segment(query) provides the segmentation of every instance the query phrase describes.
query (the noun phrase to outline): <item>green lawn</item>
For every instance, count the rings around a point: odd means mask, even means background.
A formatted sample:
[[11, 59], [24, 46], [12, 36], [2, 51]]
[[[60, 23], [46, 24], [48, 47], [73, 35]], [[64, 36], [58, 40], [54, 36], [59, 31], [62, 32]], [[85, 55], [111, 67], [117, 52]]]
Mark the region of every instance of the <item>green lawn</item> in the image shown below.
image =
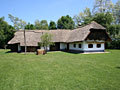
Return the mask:
[[8, 52], [4, 50], [0, 50], [0, 90], [120, 90], [120, 50], [107, 50], [111, 53], [97, 54], [74, 54], [62, 52], [49, 52], [48, 54], [44, 55], [40, 55], [38, 56], [34, 54], [27, 54], [27, 55], [16, 53], [5, 53]]

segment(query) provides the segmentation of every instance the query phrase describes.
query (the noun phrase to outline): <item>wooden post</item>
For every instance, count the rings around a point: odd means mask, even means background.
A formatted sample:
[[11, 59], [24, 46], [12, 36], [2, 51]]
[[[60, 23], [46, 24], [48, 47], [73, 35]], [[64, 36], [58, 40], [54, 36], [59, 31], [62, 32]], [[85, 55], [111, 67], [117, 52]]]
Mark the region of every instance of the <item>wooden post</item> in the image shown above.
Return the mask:
[[26, 44], [26, 40], [25, 29], [24, 30], [24, 39], [25, 51], [25, 55], [27, 50]]

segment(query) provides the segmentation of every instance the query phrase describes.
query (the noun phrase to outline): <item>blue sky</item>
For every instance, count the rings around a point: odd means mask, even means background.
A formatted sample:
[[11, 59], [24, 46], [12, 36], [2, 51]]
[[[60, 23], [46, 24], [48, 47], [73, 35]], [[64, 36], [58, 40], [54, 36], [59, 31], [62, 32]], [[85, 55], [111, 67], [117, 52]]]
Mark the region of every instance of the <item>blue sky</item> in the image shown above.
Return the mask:
[[[1, 5], [0, 6], [0, 17], [4, 16], [6, 21], [10, 24], [11, 24], [11, 22], [8, 17], [8, 14], [12, 14], [14, 16], [18, 17], [23, 20], [27, 22], [34, 23], [35, 20], [37, 19], [42, 20], [44, 19], [48, 21], [48, 22], [52, 20], [55, 21], [56, 21], [62, 16], [66, 15], [70, 15], [72, 17], [76, 14], [77, 14], [82, 11], [87, 7], [92, 9], [93, 3], [94, 5], [94, 0], [0, 0]], [[114, 3], [118, 0], [112, 0]]]

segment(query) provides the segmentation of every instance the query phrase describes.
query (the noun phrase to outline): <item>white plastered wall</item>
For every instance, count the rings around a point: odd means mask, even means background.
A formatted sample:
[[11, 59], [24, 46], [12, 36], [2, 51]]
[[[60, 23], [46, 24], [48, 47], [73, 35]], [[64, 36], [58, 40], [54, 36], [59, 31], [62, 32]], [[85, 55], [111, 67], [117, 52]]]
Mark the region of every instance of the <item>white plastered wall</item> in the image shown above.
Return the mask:
[[[72, 50], [79, 50], [83, 51], [84, 48], [82, 47], [84, 47], [82, 42], [80, 43], [73, 43], [69, 44], [69, 49]], [[81, 48], [79, 48], [79, 44], [81, 44]], [[74, 47], [74, 44], [76, 44], [76, 47]]]
[[[69, 44], [69, 48], [70, 50], [74, 50], [87, 51], [93, 51], [104, 50], [105, 49], [104, 42], [102, 41], [96, 41], [101, 44], [101, 47], [99, 48], [97, 47], [97, 43], [91, 43], [93, 42], [90, 43], [90, 40], [89, 43], [85, 41], [84, 41], [80, 43], [73, 43]], [[88, 48], [88, 44], [89, 44], [93, 44], [93, 48]], [[79, 48], [79, 44], [81, 44], [81, 48]], [[76, 47], [74, 47], [74, 44], [76, 44]]]

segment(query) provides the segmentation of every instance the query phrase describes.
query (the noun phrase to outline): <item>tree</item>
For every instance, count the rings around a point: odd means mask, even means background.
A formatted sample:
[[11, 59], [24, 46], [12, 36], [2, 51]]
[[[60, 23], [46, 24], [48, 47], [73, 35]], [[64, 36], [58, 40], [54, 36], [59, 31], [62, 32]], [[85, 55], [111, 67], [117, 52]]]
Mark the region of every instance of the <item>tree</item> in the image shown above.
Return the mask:
[[10, 14], [8, 14], [9, 17], [14, 26], [14, 27], [16, 30], [25, 29], [26, 23], [26, 22], [21, 19], [20, 19], [17, 17], [15, 17]]
[[83, 20], [84, 20], [83, 24], [85, 25], [91, 22], [92, 20], [92, 15], [90, 9], [91, 8], [86, 8], [84, 11], [84, 15]]
[[74, 29], [75, 25], [73, 19], [68, 15], [66, 16], [62, 16], [57, 22], [57, 28], [60, 29]]
[[113, 14], [115, 19], [115, 23], [118, 24], [120, 23], [120, 0], [118, 0], [114, 7], [114, 13]]
[[40, 20], [42, 21], [36, 20], [35, 23], [35, 28], [38, 30], [48, 30], [48, 24], [46, 20]]
[[120, 38], [120, 23], [119, 25], [113, 24], [111, 25], [107, 28], [109, 33], [112, 38]]
[[95, 17], [94, 15], [93, 20], [102, 25], [105, 27], [107, 27], [109, 24], [110, 26], [113, 20], [113, 15], [111, 13], [107, 12], [108, 13], [99, 13], [95, 14]]
[[35, 27], [38, 31], [39, 30], [41, 29], [41, 25], [39, 20], [36, 20], [35, 23]]
[[36, 27], [32, 24], [28, 23], [25, 27], [25, 29], [32, 30], [36, 29], [34, 28]]
[[78, 24], [85, 25], [91, 22], [92, 20], [92, 14], [90, 10], [90, 8], [86, 8], [82, 13], [81, 11], [79, 15], [75, 15], [73, 18], [75, 22], [76, 26], [80, 25]]
[[45, 49], [47, 52], [47, 47], [54, 44], [54, 43], [51, 42], [52, 38], [52, 35], [47, 33], [43, 34], [40, 38], [41, 38], [41, 40], [39, 44], [40, 47], [44, 47], [44, 51]]
[[8, 41], [12, 39], [14, 35], [14, 31], [15, 32], [13, 27], [11, 25], [7, 25], [9, 24], [5, 21], [4, 22], [4, 17], [3, 17], [1, 18], [0, 19], [0, 46], [1, 48], [5, 48], [5, 46], [8, 42]]
[[39, 29], [44, 30], [48, 30], [48, 24], [46, 20], [41, 20], [40, 24], [41, 28]]
[[58, 29], [56, 27], [56, 23], [54, 21], [50, 21], [49, 27], [49, 31], [50, 30]]
[[81, 11], [79, 15], [75, 15], [73, 18], [73, 19], [75, 23], [76, 27], [80, 24], [81, 24], [85, 21], [83, 20], [84, 16], [84, 13], [82, 12]]
[[26, 39], [25, 30], [26, 22], [21, 19], [20, 19], [17, 17], [15, 17], [10, 14], [8, 14], [10, 19], [13, 23], [14, 24], [14, 28], [17, 30], [21, 30], [20, 29], [24, 30], [24, 39], [25, 49], [25, 53], [26, 55], [27, 48], [26, 43]]
[[92, 9], [93, 14], [99, 13], [112, 12], [114, 5], [111, 0], [95, 0], [95, 3], [93, 7], [93, 11]]

